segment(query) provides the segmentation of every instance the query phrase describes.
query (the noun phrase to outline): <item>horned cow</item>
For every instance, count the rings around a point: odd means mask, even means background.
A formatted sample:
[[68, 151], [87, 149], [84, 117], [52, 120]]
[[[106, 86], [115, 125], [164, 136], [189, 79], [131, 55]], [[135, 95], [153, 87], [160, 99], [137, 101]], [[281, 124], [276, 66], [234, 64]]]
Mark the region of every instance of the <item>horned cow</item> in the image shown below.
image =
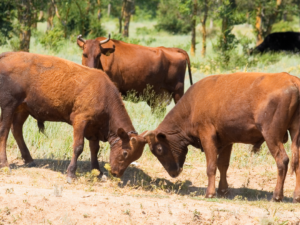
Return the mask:
[[[152, 86], [156, 94], [162, 94], [166, 93], [171, 94], [176, 104], [184, 93], [184, 82], [185, 78], [186, 64], [188, 65], [191, 86], [193, 84], [192, 79], [189, 56], [184, 50], [177, 48], [155, 47], [147, 47], [128, 43], [108, 38], [101, 37], [90, 40], [85, 40], [79, 35], [77, 39], [78, 46], [83, 50], [82, 59], [82, 64], [89, 67], [100, 69], [107, 73], [123, 95], [126, 95], [128, 91], [134, 90], [139, 95], [143, 94], [143, 92], [148, 85]], [[148, 102], [149, 106], [152, 103]]]
[[299, 92], [300, 84], [299, 78], [283, 73], [270, 74], [262, 73], [237, 73], [229, 75], [216, 75], [205, 78], [193, 85], [180, 100], [176, 106], [170, 111], [162, 122], [155, 130], [147, 132], [144, 136], [147, 140], [151, 150], [172, 177], [176, 177], [182, 171], [189, 145], [202, 149], [205, 153], [207, 164], [208, 185], [205, 197], [215, 197], [215, 184], [216, 168], [220, 170], [220, 179], [218, 191], [218, 195], [225, 195], [228, 191], [228, 185], [226, 176], [231, 154], [233, 143], [241, 143], [252, 144], [256, 150], [265, 141], [276, 162], [278, 170], [277, 182], [273, 196], [274, 201], [281, 201], [283, 197], [283, 188], [288, 168], [289, 159], [284, 148], [283, 143], [287, 141], [287, 131], [289, 131], [292, 141], [292, 158], [291, 165], [296, 174], [296, 185], [294, 193], [294, 202], [300, 202], [300, 169], [299, 160], [300, 138], [300, 96]]

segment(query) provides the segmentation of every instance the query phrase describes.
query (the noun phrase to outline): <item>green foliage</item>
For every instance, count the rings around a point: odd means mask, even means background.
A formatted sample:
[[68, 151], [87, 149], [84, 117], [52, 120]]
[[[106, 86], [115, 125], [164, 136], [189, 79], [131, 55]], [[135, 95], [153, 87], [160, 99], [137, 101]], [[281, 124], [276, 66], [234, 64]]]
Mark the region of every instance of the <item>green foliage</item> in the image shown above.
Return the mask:
[[0, 2], [0, 45], [3, 45], [7, 43], [6, 40], [12, 38], [11, 30], [12, 32], [13, 28], [12, 18], [14, 14], [13, 10], [13, 6], [9, 1], [3, 0], [5, 1]]
[[140, 19], [149, 20], [149, 19], [153, 19], [156, 17], [158, 5], [160, 1], [161, 0], [150, 0], [152, 1], [146, 0], [135, 0], [136, 7], [136, 11], [135, 15]]
[[272, 29], [272, 33], [277, 32], [281, 32], [292, 31], [297, 32], [298, 30], [298, 26], [295, 26], [293, 23], [286, 21], [281, 20], [281, 21], [273, 25]]
[[141, 95], [138, 95], [136, 91], [132, 90], [127, 92], [127, 96], [123, 97], [125, 101], [130, 101], [136, 103], [137, 103], [141, 101], [147, 102], [147, 104], [151, 106], [152, 110], [153, 113], [157, 116], [163, 118], [166, 112], [166, 107], [170, 104], [172, 97], [169, 93], [164, 93], [160, 95], [157, 95], [153, 89], [152, 85], [147, 85], [147, 86]]
[[176, 34], [179, 33], [183, 33], [185, 34], [190, 32], [191, 30], [191, 18], [192, 6], [192, 2], [191, 0], [185, 1], [187, 0], [161, 0], [158, 7], [158, 13], [157, 17], [158, 23], [156, 27], [159, 30], [165, 30]]
[[94, 17], [95, 18], [91, 18], [89, 26], [89, 32], [87, 36], [88, 39], [92, 39], [103, 36], [107, 36], [107, 32], [106, 31], [103, 27], [98, 19]]
[[64, 43], [64, 34], [62, 30], [57, 27], [55, 27], [55, 28], [51, 30], [47, 30], [45, 33], [40, 31], [36, 31], [33, 35], [37, 38], [36, 39], [44, 48], [52, 50], [55, 52], [58, 52], [60, 48]]

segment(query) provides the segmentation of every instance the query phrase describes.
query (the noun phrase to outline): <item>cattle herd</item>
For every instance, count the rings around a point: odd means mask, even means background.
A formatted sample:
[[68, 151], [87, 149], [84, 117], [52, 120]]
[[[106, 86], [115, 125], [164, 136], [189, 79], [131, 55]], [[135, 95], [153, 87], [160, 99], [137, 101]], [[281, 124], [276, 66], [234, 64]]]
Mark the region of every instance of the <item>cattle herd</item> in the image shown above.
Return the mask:
[[[130, 44], [108, 38], [98, 38], [94, 40], [85, 40], [78, 35], [77, 43], [82, 50], [82, 62], [83, 66], [57, 57], [21, 52], [8, 52], [0, 54], [0, 105], [1, 109], [0, 138], [0, 167], [8, 167], [6, 144], [9, 132], [11, 130], [26, 164], [35, 165], [23, 138], [22, 127], [29, 115], [37, 119], [38, 127], [43, 131], [45, 121], [65, 122], [73, 126], [73, 155], [67, 170], [67, 179], [70, 183], [76, 176], [77, 160], [83, 150], [84, 138], [88, 139], [91, 155], [91, 168], [100, 170], [97, 156], [99, 149], [99, 141], [110, 142], [110, 156], [111, 174], [120, 177], [131, 163], [141, 157], [145, 144], [149, 145], [151, 151], [162, 164], [171, 177], [176, 177], [182, 172], [189, 144], [205, 152], [207, 164], [208, 187], [205, 196], [211, 198], [216, 196], [215, 183], [216, 170], [220, 170], [220, 180], [217, 194], [224, 197], [228, 192], [227, 174], [233, 143], [251, 144], [256, 152], [265, 141], [276, 162], [278, 170], [277, 182], [273, 195], [273, 201], [282, 201], [284, 184], [288, 169], [289, 159], [283, 145], [288, 139], [288, 131], [292, 140], [292, 150], [291, 167], [296, 176], [296, 185], [293, 198], [295, 203], [300, 203], [300, 79], [286, 73], [239, 73], [209, 76], [193, 84], [184, 95], [184, 85], [186, 65], [188, 65], [190, 80], [192, 84], [189, 56], [185, 51], [177, 48], [169, 48], [161, 47], [153, 48]], [[156, 129], [138, 134], [133, 126], [122, 100], [121, 95], [132, 89], [141, 94], [148, 83], [152, 86], [157, 95], [167, 92], [171, 94], [176, 104]]]

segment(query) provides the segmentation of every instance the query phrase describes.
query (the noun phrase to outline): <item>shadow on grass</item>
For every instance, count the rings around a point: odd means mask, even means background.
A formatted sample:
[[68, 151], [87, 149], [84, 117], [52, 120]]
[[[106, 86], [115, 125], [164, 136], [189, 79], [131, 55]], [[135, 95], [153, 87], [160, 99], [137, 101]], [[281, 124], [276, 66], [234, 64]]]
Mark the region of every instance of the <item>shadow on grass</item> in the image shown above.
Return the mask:
[[[127, 168], [118, 185], [120, 188], [129, 187], [135, 189], [140, 189], [150, 192], [156, 190], [161, 190], [167, 193], [177, 194], [184, 196], [189, 196], [196, 199], [200, 199], [204, 196], [206, 191], [206, 187], [199, 187], [193, 186], [191, 181], [187, 180], [183, 181], [177, 181], [174, 183], [164, 178], [151, 177], [141, 169], [137, 167], [131, 166]], [[226, 199], [234, 200], [232, 199], [253, 201], [266, 200], [270, 201], [272, 198], [273, 192], [259, 190], [255, 189], [245, 188], [230, 188]], [[36, 168], [41, 168], [48, 169], [65, 174], [68, 166], [71, 160], [36, 159], [35, 158]], [[77, 173], [79, 173], [79, 176], [88, 172], [90, 172], [90, 161], [78, 161]], [[9, 166], [13, 169], [24, 168], [27, 165], [14, 163]], [[108, 162], [100, 162], [100, 168], [102, 172], [109, 177], [108, 172], [103, 166]], [[290, 197], [284, 197], [284, 202], [291, 202], [294, 200]], [[217, 201], [217, 199], [213, 199], [210, 201]]]

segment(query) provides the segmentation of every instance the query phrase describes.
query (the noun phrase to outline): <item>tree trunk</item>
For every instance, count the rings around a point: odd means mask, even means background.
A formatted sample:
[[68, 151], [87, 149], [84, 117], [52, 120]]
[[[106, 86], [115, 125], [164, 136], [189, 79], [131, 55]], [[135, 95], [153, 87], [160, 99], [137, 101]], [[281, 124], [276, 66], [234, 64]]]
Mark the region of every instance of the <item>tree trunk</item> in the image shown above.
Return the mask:
[[52, 3], [51, 2], [48, 8], [47, 23], [47, 30], [51, 30], [53, 27], [53, 21], [55, 9]]
[[19, 50], [29, 52], [30, 47], [31, 29], [32, 25], [32, 21], [31, 4], [30, 0], [19, 0], [17, 6], [18, 20], [20, 24], [19, 37], [20, 44], [19, 46]]
[[36, 29], [37, 28], [37, 24], [38, 18], [37, 11], [38, 10], [34, 9], [33, 18], [32, 24], [32, 28]]
[[197, 0], [194, 0], [193, 6], [193, 10], [192, 27], [192, 32], [191, 49], [191, 55], [194, 56], [195, 56], [196, 44], [196, 23], [197, 7]]
[[122, 4], [122, 8], [120, 17], [119, 18], [119, 32], [121, 35], [122, 31], [122, 21], [124, 16], [124, 12], [125, 8], [126, 0], [124, 0]]
[[133, 13], [134, 9], [134, 0], [125, 0], [122, 2], [124, 2], [123, 6], [124, 6], [123, 14], [124, 18], [124, 25], [123, 36], [125, 37], [129, 37], [129, 27], [131, 14]]
[[60, 15], [58, 9], [58, 8], [55, 2], [53, 0], [54, 4], [53, 4], [54, 6], [56, 15], [64, 27], [64, 38], [67, 38], [67, 26], [69, 11], [70, 13], [71, 1], [70, 4], [68, 4], [68, 6], [66, 14], [65, 20], [64, 22]]
[[256, 9], [256, 21], [255, 25], [256, 37], [256, 46], [258, 46], [261, 42], [262, 44], [263, 39], [262, 28], [262, 16], [261, 11], [262, 9], [260, 4]]
[[98, 6], [97, 18], [99, 21], [100, 24], [101, 16], [101, 0], [97, 0], [97, 6], [98, 4], [97, 8]]
[[201, 21], [202, 29], [202, 49], [201, 53], [203, 57], [205, 57], [206, 51], [206, 24], [208, 13], [208, 0], [204, 0], [204, 15]]
[[[259, 45], [263, 40], [263, 38], [270, 34], [272, 30], [273, 24], [274, 24], [279, 13], [280, 9], [282, 6], [282, 4], [283, 0], [277, 0], [276, 3], [276, 8], [274, 9], [274, 13], [269, 16], [269, 18], [267, 18], [264, 16], [263, 15], [262, 11], [262, 7], [261, 4], [258, 5], [256, 9], [256, 18], [255, 29], [257, 37], [257, 41], [256, 45]], [[265, 21], [267, 21], [268, 22], [263, 24], [263, 21]], [[263, 16], [265, 18], [263, 20]]]
[[265, 37], [271, 33], [273, 24], [274, 24], [279, 13], [279, 11], [282, 5], [282, 1], [284, 0], [277, 0], [276, 3], [276, 9], [275, 9], [273, 14], [271, 15], [269, 19], [269, 23], [267, 25], [267, 29], [264, 35], [264, 37]]
[[108, 12], [108, 17], [110, 17], [111, 9], [111, 4], [109, 2], [108, 7], [108, 9], [107, 14]]

